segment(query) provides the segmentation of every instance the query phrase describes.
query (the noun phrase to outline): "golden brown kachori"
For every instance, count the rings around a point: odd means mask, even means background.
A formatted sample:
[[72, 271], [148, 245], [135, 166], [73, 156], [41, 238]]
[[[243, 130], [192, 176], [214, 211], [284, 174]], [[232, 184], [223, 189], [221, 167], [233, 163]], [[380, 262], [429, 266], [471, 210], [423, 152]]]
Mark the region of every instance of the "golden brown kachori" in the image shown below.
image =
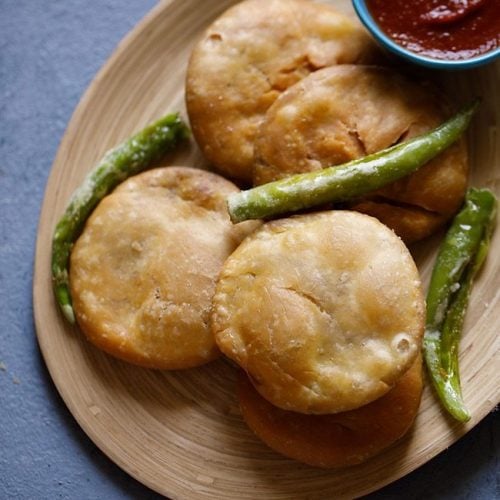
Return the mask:
[[[402, 141], [426, 132], [448, 119], [451, 109], [445, 98], [433, 87], [402, 75], [391, 69], [373, 66], [341, 65], [320, 70], [308, 76], [282, 94], [268, 110], [256, 140], [254, 182], [260, 184], [298, 173], [312, 171], [347, 162], [376, 152]], [[462, 139], [413, 174], [350, 204], [350, 208], [375, 216], [391, 228], [408, 243], [427, 237], [449, 219], [461, 205], [466, 187], [468, 166], [465, 140]]]
[[343, 413], [323, 415], [307, 415], [278, 408], [270, 403], [257, 392], [243, 371], [238, 378], [238, 397], [243, 418], [254, 433], [271, 448], [285, 456], [316, 467], [335, 468], [357, 465], [380, 453], [403, 437], [412, 426], [419, 408], [423, 385], [421, 356], [419, 356], [410, 369], [401, 377], [390, 391], [380, 398], [362, 407]]
[[392, 231], [373, 217], [350, 211], [327, 211], [268, 222], [245, 239], [226, 261], [220, 274], [213, 300], [212, 327], [219, 349], [246, 371], [262, 396], [280, 408], [306, 413], [336, 413], [353, 409], [379, 398], [389, 390], [414, 361], [420, 349], [424, 326], [424, 303], [418, 271], [406, 246]]
[[203, 364], [219, 356], [209, 325], [209, 316], [216, 279], [224, 260], [256, 224], [232, 224], [227, 214], [225, 198], [238, 189], [230, 182], [213, 173], [192, 168], [168, 167], [151, 170], [126, 180], [111, 194], [104, 198], [91, 215], [71, 254], [70, 285], [77, 322], [88, 339], [98, 347], [119, 358], [146, 367], [166, 369], [183, 369]]
[[372, 61], [379, 56], [375, 45], [364, 29], [356, 20], [338, 12], [328, 5], [302, 0], [246, 0], [233, 6], [220, 16], [207, 30], [192, 52], [188, 67], [186, 86], [186, 103], [193, 133], [206, 158], [222, 173], [232, 178], [249, 183], [252, 179], [255, 135], [267, 109], [283, 91], [312, 72], [330, 65]]

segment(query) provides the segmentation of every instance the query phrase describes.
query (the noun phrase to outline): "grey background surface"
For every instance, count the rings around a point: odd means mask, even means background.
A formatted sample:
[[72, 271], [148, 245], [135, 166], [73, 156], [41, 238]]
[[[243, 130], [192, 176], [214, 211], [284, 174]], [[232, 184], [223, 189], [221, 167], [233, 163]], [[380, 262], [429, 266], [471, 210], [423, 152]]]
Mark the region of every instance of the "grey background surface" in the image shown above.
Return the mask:
[[[0, 392], [0, 499], [119, 499], [123, 498], [155, 499], [160, 497], [127, 475], [102, 454], [78, 426], [60, 398], [48, 374], [38, 348], [32, 317], [32, 274], [37, 225], [45, 186], [57, 148], [72, 113], [85, 89], [120, 40], [155, 4], [155, 0], [0, 0]], [[498, 463], [500, 434], [498, 413], [490, 415], [472, 431], [452, 447], [415, 472], [369, 497], [380, 499], [402, 498], [491, 499], [500, 497]]]

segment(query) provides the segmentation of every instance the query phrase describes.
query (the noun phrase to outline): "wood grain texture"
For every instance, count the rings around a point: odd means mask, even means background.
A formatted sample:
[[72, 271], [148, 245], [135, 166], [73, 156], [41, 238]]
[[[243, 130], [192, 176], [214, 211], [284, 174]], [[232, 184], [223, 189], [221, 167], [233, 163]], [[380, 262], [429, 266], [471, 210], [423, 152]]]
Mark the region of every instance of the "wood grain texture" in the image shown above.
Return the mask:
[[[48, 182], [39, 225], [34, 275], [34, 313], [39, 344], [52, 378], [67, 406], [86, 433], [112, 460], [137, 479], [156, 491], [172, 498], [228, 499], [237, 496], [242, 499], [329, 498], [350, 498], [371, 492], [409, 473], [448, 447], [474, 426], [499, 403], [500, 372], [498, 331], [500, 327], [499, 273], [500, 269], [500, 230], [495, 233], [490, 254], [474, 288], [461, 346], [460, 359], [465, 400], [472, 414], [472, 419], [466, 426], [455, 423], [444, 414], [427, 383], [420, 412], [413, 430], [403, 441], [362, 466], [334, 472], [311, 468], [284, 458], [271, 451], [248, 430], [240, 416], [234, 391], [235, 371], [227, 361], [221, 360], [201, 368], [179, 372], [163, 372], [137, 368], [113, 359], [87, 343], [77, 329], [69, 327], [60, 315], [53, 298], [50, 277], [50, 253], [53, 228], [73, 191], [105, 151], [166, 112], [184, 109], [184, 81], [187, 59], [193, 44], [207, 25], [234, 1], [225, 0], [167, 0], [159, 4], [120, 45], [86, 92], [74, 114], [63, 139]], [[497, 90], [500, 79], [500, 63], [462, 73], [444, 74], [438, 76], [456, 101], [463, 102], [476, 95], [483, 96], [483, 104], [468, 133], [472, 169], [469, 183], [500, 191], [500, 97]], [[425, 283], [429, 277], [440, 235], [412, 248]], [[167, 159], [167, 163], [203, 167], [207, 166], [192, 143]], [[349, 1], [331, 1], [345, 11], [350, 11]]]

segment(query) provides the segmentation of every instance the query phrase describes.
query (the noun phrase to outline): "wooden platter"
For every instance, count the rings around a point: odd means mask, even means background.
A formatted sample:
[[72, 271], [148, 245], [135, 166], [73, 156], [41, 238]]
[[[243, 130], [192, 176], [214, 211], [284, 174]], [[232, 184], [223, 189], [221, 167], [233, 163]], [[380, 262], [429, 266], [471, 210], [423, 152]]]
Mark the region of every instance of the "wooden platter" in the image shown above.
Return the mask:
[[[374, 491], [414, 470], [451, 445], [490, 412], [500, 400], [499, 358], [500, 300], [500, 230], [495, 233], [489, 258], [474, 288], [461, 346], [461, 362], [464, 396], [473, 418], [466, 426], [453, 422], [441, 411], [428, 384], [414, 429], [403, 441], [364, 465], [340, 471], [328, 471], [308, 467], [284, 458], [271, 451], [250, 432], [241, 419], [234, 393], [235, 371], [228, 362], [221, 360], [201, 368], [179, 372], [160, 372], [133, 367], [103, 354], [88, 344], [77, 329], [66, 325], [55, 306], [50, 282], [50, 253], [53, 228], [73, 191], [104, 152], [154, 119], [169, 111], [184, 110], [184, 79], [187, 60], [193, 44], [207, 24], [234, 2], [227, 0], [168, 0], [162, 2], [129, 34], [94, 80], [76, 110], [63, 139], [48, 182], [39, 225], [34, 278], [34, 311], [39, 344], [53, 380], [70, 411], [90, 438], [116, 463], [131, 475], [154, 490], [171, 498], [196, 499], [248, 499], [351, 498]], [[497, 91], [500, 80], [499, 63], [467, 72], [438, 75], [456, 101], [463, 102], [476, 95], [483, 96], [483, 104], [469, 131], [471, 174], [470, 183], [500, 191], [500, 97]], [[411, 249], [426, 283], [439, 240], [438, 236]], [[191, 144], [168, 159], [171, 164], [206, 166], [195, 146]], [[351, 12], [350, 1], [333, 1], [342, 11]]]

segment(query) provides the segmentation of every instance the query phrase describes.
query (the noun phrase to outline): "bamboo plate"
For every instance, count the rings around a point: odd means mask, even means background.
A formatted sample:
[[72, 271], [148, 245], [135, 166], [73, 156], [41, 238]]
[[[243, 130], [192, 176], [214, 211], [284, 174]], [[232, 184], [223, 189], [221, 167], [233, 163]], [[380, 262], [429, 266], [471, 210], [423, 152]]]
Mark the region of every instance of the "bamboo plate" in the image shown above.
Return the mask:
[[[187, 59], [193, 43], [208, 24], [234, 1], [227, 0], [168, 0], [159, 4], [124, 40], [88, 89], [72, 118], [62, 142], [49, 179], [39, 225], [34, 278], [34, 311], [39, 344], [54, 382], [68, 407], [85, 432], [114, 462], [145, 485], [169, 497], [215, 499], [233, 498], [252, 499], [355, 497], [374, 491], [412, 471], [452, 444], [488, 414], [499, 401], [498, 331], [500, 327], [498, 280], [500, 268], [500, 231], [496, 232], [489, 257], [474, 289], [461, 347], [461, 361], [464, 396], [473, 417], [467, 425], [461, 426], [449, 420], [440, 409], [428, 384], [414, 429], [403, 441], [364, 465], [336, 472], [320, 470], [299, 464], [275, 454], [253, 436], [241, 420], [234, 394], [234, 371], [226, 361], [219, 361], [198, 369], [170, 373], [136, 368], [116, 360], [98, 351], [84, 341], [76, 328], [69, 327], [60, 316], [53, 300], [50, 277], [50, 251], [53, 228], [74, 189], [105, 151], [165, 112], [183, 109], [183, 84]], [[500, 190], [500, 147], [497, 129], [500, 118], [500, 98], [497, 93], [500, 71], [498, 64], [459, 74], [448, 75], [443, 81], [461, 102], [479, 94], [483, 96], [483, 105], [469, 131], [471, 150], [471, 184]], [[426, 282], [439, 237], [414, 248], [414, 255]], [[174, 164], [203, 166], [203, 160], [193, 144], [169, 159]], [[349, 1], [336, 1], [341, 10], [350, 11]]]

